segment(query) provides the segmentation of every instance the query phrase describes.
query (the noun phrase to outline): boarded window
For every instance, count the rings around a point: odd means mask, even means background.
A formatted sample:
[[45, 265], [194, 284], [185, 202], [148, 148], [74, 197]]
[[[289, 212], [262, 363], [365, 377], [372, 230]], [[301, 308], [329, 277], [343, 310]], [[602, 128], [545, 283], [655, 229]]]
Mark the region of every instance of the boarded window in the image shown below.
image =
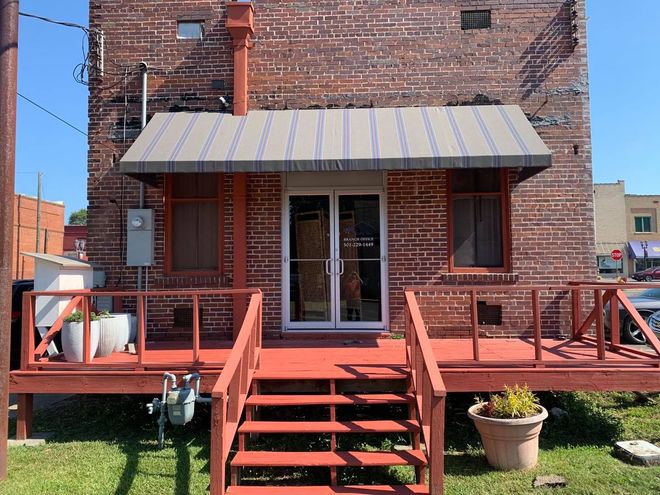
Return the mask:
[[450, 220], [451, 224], [450, 263], [452, 269], [491, 269], [502, 271], [506, 268], [508, 255], [505, 251], [506, 237], [505, 199], [506, 195], [506, 182], [504, 172], [497, 170], [473, 170], [469, 171], [451, 171], [449, 198], [452, 214]]
[[169, 272], [218, 273], [222, 271], [222, 177], [217, 174], [171, 174], [167, 180], [166, 206], [168, 219], [167, 238], [167, 267]]

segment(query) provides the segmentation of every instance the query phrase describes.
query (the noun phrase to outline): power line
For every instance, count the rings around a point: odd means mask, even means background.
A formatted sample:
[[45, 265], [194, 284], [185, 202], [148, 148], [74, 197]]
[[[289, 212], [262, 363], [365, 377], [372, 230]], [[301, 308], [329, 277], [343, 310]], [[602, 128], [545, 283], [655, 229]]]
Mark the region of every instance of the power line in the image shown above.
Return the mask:
[[67, 27], [75, 28], [80, 29], [88, 33], [91, 31], [88, 27], [76, 23], [65, 21], [60, 21], [46, 17], [34, 14], [23, 12], [19, 12], [20, 16], [37, 19], [46, 22]]
[[30, 103], [53, 117], [76, 131], [85, 136], [88, 136], [87, 132], [84, 131], [60, 117], [51, 111], [27, 97], [23, 95], [19, 92], [16, 92], [18, 96]]

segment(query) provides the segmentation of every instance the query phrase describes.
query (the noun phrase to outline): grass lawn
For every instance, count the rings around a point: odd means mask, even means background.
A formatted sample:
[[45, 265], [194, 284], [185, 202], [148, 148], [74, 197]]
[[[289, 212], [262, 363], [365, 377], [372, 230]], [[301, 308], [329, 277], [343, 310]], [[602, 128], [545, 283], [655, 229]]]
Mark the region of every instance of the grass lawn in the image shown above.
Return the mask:
[[[156, 450], [156, 420], [146, 414], [144, 407], [147, 398], [131, 397], [77, 397], [55, 408], [35, 414], [35, 431], [53, 431], [55, 436], [44, 446], [35, 448], [11, 447], [9, 457], [9, 481], [0, 484], [0, 494], [21, 494], [76, 495], [107, 494], [111, 495], [165, 493], [205, 495], [208, 484], [208, 441], [209, 415], [200, 407], [192, 424], [183, 428], [168, 427], [166, 449]], [[547, 421], [542, 435], [539, 467], [531, 471], [502, 473], [488, 468], [481, 450], [478, 437], [465, 412], [473, 398], [465, 395], [452, 396], [448, 402], [447, 419], [446, 493], [450, 495], [551, 493], [597, 495], [629, 494], [639, 495], [660, 493], [660, 467], [647, 468], [628, 465], [611, 456], [611, 444], [616, 439], [641, 439], [660, 444], [660, 405], [638, 404], [633, 394], [542, 394], [541, 401], [547, 407], [559, 406], [569, 412], [568, 419]], [[320, 470], [244, 471], [245, 484], [327, 484], [327, 471]], [[340, 483], [398, 483], [411, 482], [413, 474], [410, 468], [346, 469], [339, 472]], [[329, 448], [328, 437], [299, 435], [294, 437], [261, 436], [252, 448], [286, 450]], [[406, 444], [406, 437], [346, 436], [339, 438], [339, 448], [389, 449], [396, 444]], [[559, 474], [567, 479], [568, 487], [560, 489], [532, 489], [532, 480], [538, 474]], [[403, 417], [405, 409], [371, 406], [360, 411], [361, 417]], [[322, 410], [302, 409], [287, 414], [324, 418]], [[283, 419], [285, 413], [273, 411], [268, 419]], [[349, 411], [339, 410], [338, 415], [348, 417]]]

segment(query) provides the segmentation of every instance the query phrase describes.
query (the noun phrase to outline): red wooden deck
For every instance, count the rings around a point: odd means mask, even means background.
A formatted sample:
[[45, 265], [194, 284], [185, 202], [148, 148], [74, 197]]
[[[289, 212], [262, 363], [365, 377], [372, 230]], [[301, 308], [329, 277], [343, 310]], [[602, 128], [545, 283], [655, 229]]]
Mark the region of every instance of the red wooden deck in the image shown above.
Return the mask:
[[[212, 495], [287, 493], [297, 493], [294, 488], [240, 487], [242, 467], [298, 466], [327, 466], [330, 474], [328, 487], [307, 487], [299, 492], [322, 494], [409, 493], [437, 495], [443, 494], [445, 397], [448, 392], [485, 392], [503, 389], [503, 385], [526, 384], [533, 390], [660, 390], [660, 343], [618, 285], [553, 287], [429, 287], [417, 289], [426, 292], [467, 292], [470, 303], [471, 337], [462, 339], [430, 339], [413, 289], [405, 291], [406, 340], [366, 339], [275, 340], [262, 342], [262, 295], [258, 290], [212, 291], [217, 297], [249, 297], [249, 304], [235, 342], [201, 342], [198, 318], [194, 318], [191, 344], [146, 342], [145, 299], [181, 292], [131, 293], [137, 300], [138, 338], [135, 352], [117, 352], [105, 358], [88, 359], [83, 363], [70, 363], [45, 356], [47, 344], [60, 330], [65, 316], [80, 304], [85, 315], [83, 348], [89, 349], [91, 293], [68, 293], [72, 300], [41, 343], [34, 343], [34, 293], [24, 296], [24, 343], [21, 369], [10, 373], [10, 391], [19, 394], [17, 436], [24, 439], [30, 432], [32, 393], [90, 393], [159, 394], [164, 370], [182, 374], [195, 370], [202, 375], [202, 392], [212, 394], [210, 467]], [[532, 334], [529, 338], [499, 339], [482, 337], [477, 316], [477, 293], [490, 290], [500, 292], [528, 290], [531, 294]], [[416, 484], [408, 487], [337, 487], [337, 469], [346, 466], [374, 466], [403, 465], [415, 467]], [[260, 452], [247, 449], [250, 434], [296, 433], [323, 433], [331, 435], [330, 452]], [[412, 449], [404, 452], [338, 452], [336, 435], [366, 432], [377, 433], [399, 432], [411, 435]], [[572, 313], [569, 332], [572, 337], [562, 340], [542, 338], [541, 293], [550, 291], [570, 294]], [[646, 336], [650, 349], [642, 349], [621, 345], [616, 330], [607, 340], [602, 309], [607, 302], [622, 306]], [[403, 421], [337, 421], [336, 405], [359, 405], [367, 403], [408, 404], [409, 418]], [[263, 422], [254, 419], [255, 407], [287, 407], [318, 403], [329, 406], [330, 421], [304, 422]], [[258, 382], [281, 381], [296, 389], [302, 380], [324, 382], [325, 392], [305, 395], [260, 395]], [[346, 380], [371, 382], [370, 393], [344, 394], [338, 384]], [[594, 307], [587, 313], [582, 308], [585, 292], [594, 294]], [[229, 462], [229, 453], [238, 435], [238, 454]], [[612, 327], [618, 328], [618, 311], [612, 311]], [[199, 292], [190, 294], [196, 307], [203, 293]], [[226, 479], [226, 466], [231, 466], [231, 482]]]

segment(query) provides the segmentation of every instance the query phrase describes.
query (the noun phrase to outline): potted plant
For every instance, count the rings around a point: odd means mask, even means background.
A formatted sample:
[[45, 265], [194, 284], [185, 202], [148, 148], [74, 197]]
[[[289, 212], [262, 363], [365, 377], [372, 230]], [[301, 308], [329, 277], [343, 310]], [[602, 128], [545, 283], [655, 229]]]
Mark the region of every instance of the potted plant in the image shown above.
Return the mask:
[[504, 393], [491, 395], [489, 402], [482, 402], [478, 399], [476, 404], [469, 408], [468, 415], [474, 422], [480, 434], [488, 462], [493, 467], [503, 470], [526, 469], [533, 467], [537, 464], [538, 456], [538, 438], [544, 421], [548, 416], [547, 410], [539, 404], [536, 396], [531, 392], [527, 386], [521, 387], [516, 384], [513, 388], [505, 387]]
[[[62, 347], [64, 354], [66, 360], [70, 362], [83, 362], [83, 329], [84, 331], [83, 314], [79, 311], [75, 311], [65, 319], [62, 329]], [[91, 360], [96, 353], [99, 342], [99, 318], [95, 313], [91, 313], [90, 330], [90, 350], [89, 359]]]
[[105, 357], [110, 355], [115, 349], [119, 336], [113, 316], [106, 310], [99, 312], [99, 340], [98, 347], [96, 351], [96, 357]]

